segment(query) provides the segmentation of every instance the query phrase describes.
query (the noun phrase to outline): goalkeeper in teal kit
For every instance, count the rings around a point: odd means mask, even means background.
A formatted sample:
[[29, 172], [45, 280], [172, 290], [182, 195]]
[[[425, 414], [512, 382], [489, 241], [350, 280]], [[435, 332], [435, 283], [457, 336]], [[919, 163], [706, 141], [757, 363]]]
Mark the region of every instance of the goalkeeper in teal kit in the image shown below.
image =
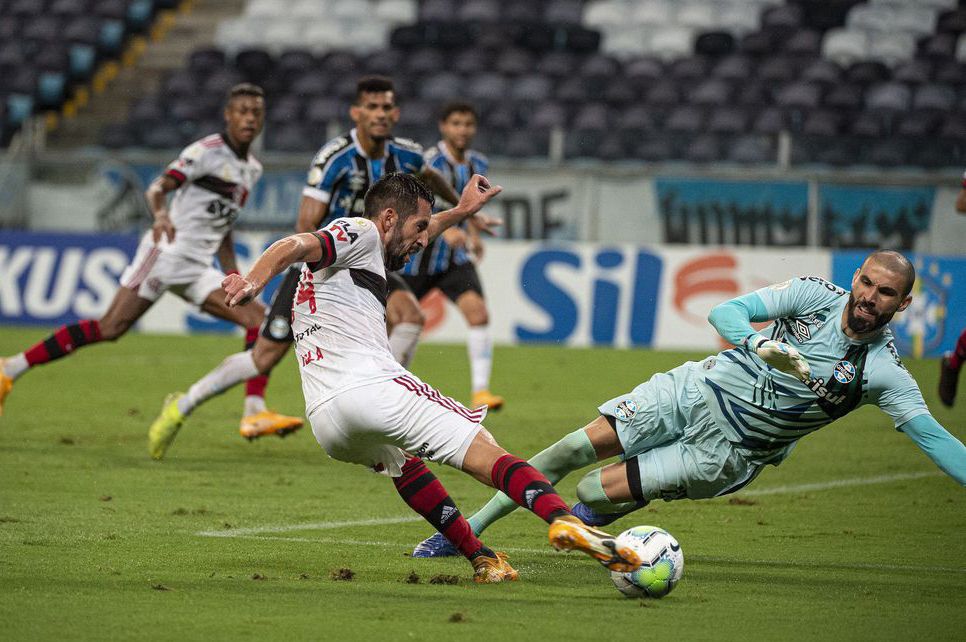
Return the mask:
[[[605, 525], [655, 499], [710, 498], [735, 492], [751, 482], [767, 464], [777, 465], [789, 455], [799, 439], [866, 404], [876, 404], [935, 464], [961, 484], [966, 486], [966, 447], [932, 418], [916, 383], [901, 362], [887, 325], [895, 313], [908, 307], [916, 272], [910, 262], [898, 252], [883, 250], [872, 253], [855, 272], [850, 293], [818, 277], [803, 277], [777, 284], [715, 306], [708, 318], [720, 335], [737, 347], [656, 375], [632, 391], [598, 406], [600, 417], [534, 456], [529, 462], [555, 483], [571, 471], [617, 455], [621, 460], [588, 473], [578, 484], [574, 514], [590, 525]], [[517, 506], [500, 493], [468, 520], [477, 534]], [[416, 558], [454, 555], [445, 539], [437, 534], [416, 546]], [[771, 325], [757, 333], [751, 326], [751, 322], [773, 321]]]

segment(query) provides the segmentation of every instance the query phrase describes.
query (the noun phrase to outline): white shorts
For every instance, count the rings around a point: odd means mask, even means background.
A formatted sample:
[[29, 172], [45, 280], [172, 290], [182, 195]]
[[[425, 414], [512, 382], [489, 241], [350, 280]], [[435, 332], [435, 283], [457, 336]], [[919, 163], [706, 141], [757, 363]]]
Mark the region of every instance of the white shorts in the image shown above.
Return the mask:
[[167, 290], [196, 305], [201, 306], [211, 293], [219, 289], [225, 275], [211, 265], [172, 254], [157, 246], [148, 232], [141, 240], [134, 258], [121, 275], [120, 285], [135, 291], [139, 297], [155, 302]]
[[482, 428], [481, 423], [486, 413], [486, 407], [470, 410], [407, 373], [392, 380], [362, 386], [344, 391], [318, 407], [308, 417], [317, 440], [330, 457], [346, 462], [359, 464], [398, 478], [408, 454], [443, 463], [460, 469], [469, 446]]

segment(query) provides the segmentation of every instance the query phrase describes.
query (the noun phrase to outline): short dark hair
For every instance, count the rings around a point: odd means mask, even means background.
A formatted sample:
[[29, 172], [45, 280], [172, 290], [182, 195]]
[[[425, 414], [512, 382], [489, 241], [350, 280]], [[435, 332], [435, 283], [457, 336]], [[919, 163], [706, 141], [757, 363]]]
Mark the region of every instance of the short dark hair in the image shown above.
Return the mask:
[[469, 102], [462, 100], [453, 100], [444, 104], [440, 109], [438, 118], [439, 122], [445, 121], [448, 117], [454, 113], [468, 113], [472, 115], [475, 120], [479, 120], [478, 114], [476, 108]]
[[880, 249], [871, 253], [866, 259], [866, 261], [873, 260], [887, 268], [889, 270], [903, 275], [906, 281], [903, 297], [908, 296], [913, 288], [916, 278], [916, 271], [914, 266], [904, 255], [897, 251], [889, 249]]
[[378, 75], [368, 75], [359, 79], [356, 86], [356, 92], [354, 100], [354, 104], [359, 104], [364, 93], [369, 93], [395, 91], [392, 79], [386, 76]]
[[235, 85], [229, 89], [226, 99], [226, 104], [230, 103], [235, 98], [241, 96], [251, 96], [264, 98], [265, 95], [263, 89], [259, 86], [252, 83], [243, 82]]
[[371, 186], [366, 193], [364, 199], [364, 216], [369, 219], [373, 219], [382, 211], [388, 208], [393, 208], [400, 215], [400, 220], [404, 220], [417, 211], [419, 200], [427, 201], [431, 209], [435, 202], [435, 198], [432, 192], [417, 178], [411, 174], [399, 173], [391, 173], [384, 176]]

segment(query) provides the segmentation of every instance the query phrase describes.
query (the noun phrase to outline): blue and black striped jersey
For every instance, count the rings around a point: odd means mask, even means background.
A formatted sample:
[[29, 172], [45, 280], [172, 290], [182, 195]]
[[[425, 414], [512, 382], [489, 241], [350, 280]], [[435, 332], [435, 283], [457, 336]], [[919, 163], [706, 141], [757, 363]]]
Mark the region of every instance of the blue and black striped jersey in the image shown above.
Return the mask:
[[416, 142], [403, 138], [390, 138], [386, 141], [384, 157], [376, 159], [369, 158], [358, 142], [356, 130], [352, 129], [346, 134], [328, 141], [314, 157], [307, 179], [307, 184], [303, 189], [303, 195], [329, 205], [327, 216], [320, 226], [337, 218], [362, 216], [364, 211], [364, 196], [370, 185], [386, 174], [397, 172], [419, 174], [425, 166], [422, 147]]
[[[426, 163], [441, 174], [454, 188], [459, 195], [473, 174], [486, 175], [489, 165], [488, 158], [474, 150], [468, 150], [465, 155], [465, 161], [461, 163], [450, 154], [441, 140], [437, 145], [426, 150], [424, 157]], [[413, 256], [400, 273], [409, 276], [438, 274], [447, 270], [452, 266], [466, 263], [471, 259], [465, 248], [451, 248], [440, 235], [421, 252]], [[461, 225], [466, 226], [465, 222]]]

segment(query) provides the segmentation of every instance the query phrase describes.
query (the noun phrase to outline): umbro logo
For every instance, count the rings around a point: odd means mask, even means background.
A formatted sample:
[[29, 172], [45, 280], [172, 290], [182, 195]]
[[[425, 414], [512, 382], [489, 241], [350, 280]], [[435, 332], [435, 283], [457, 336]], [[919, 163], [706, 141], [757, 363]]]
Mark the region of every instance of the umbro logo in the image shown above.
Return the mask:
[[795, 333], [800, 342], [808, 341], [810, 338], [810, 330], [808, 325], [799, 319], [795, 319]]

